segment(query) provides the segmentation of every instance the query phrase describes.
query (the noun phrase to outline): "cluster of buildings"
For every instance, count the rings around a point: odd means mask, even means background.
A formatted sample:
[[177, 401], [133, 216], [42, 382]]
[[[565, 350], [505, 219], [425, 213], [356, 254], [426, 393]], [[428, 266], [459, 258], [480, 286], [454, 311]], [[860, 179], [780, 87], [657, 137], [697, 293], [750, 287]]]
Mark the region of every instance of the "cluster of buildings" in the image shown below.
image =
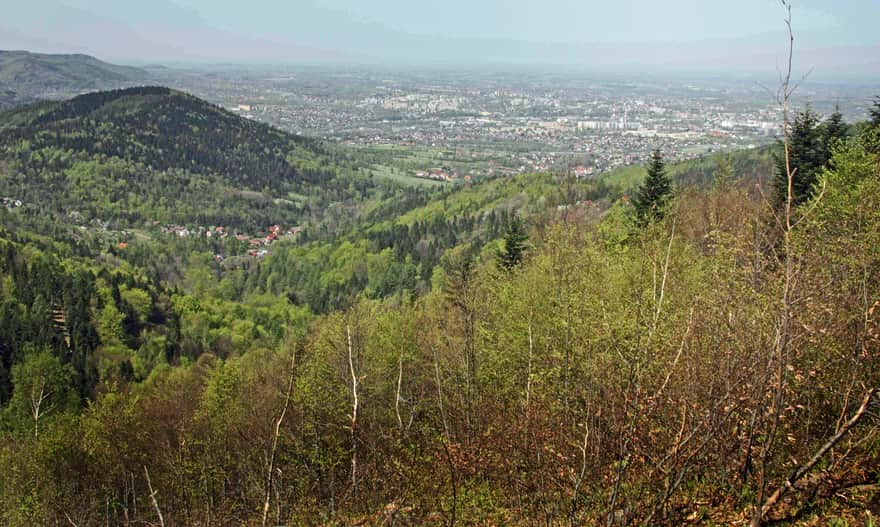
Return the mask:
[[468, 174], [461, 177], [455, 170], [448, 170], [441, 168], [437, 168], [433, 169], [415, 171], [414, 176], [418, 178], [431, 179], [441, 181], [452, 182], [457, 181], [460, 179], [467, 182], [472, 181], [472, 176]]
[[595, 171], [593, 167], [587, 167], [581, 164], [576, 166], [572, 167], [571, 172], [573, 175], [579, 179], [585, 179], [591, 177]]
[[413, 112], [418, 112], [426, 114], [433, 114], [445, 112], [458, 111], [466, 101], [465, 97], [454, 96], [450, 97], [448, 93], [405, 93], [398, 91], [387, 93], [379, 94], [366, 97], [357, 103], [357, 107], [368, 110], [375, 107], [387, 110]]
[[7, 209], [13, 209], [18, 208], [23, 206], [23, 202], [18, 199], [11, 198], [5, 197], [7, 198], [0, 198], [0, 207]]
[[[170, 224], [162, 226], [161, 229], [164, 233], [182, 238], [197, 237], [222, 240], [231, 237], [240, 242], [247, 243], [250, 248], [248, 252], [252, 257], [264, 257], [268, 252], [267, 247], [285, 237], [292, 237], [302, 232], [303, 228], [299, 226], [291, 227], [285, 230], [280, 225], [273, 225], [269, 227], [264, 235], [252, 236], [240, 233], [231, 233], [226, 227], [220, 226], [205, 227], [201, 226], [191, 228], [186, 226]], [[218, 254], [214, 258], [221, 262], [224, 257]]]
[[720, 128], [733, 133], [744, 133], [753, 132], [769, 136], [775, 135], [780, 132], [780, 123], [773, 121], [752, 119], [741, 120], [725, 119], [720, 122]]
[[[448, 75], [421, 72], [322, 71], [213, 76], [202, 83], [183, 88], [256, 120], [264, 121], [294, 133], [364, 148], [406, 147], [446, 149], [454, 154], [425, 160], [423, 166], [396, 167], [412, 175], [446, 181], [456, 180], [456, 172], [476, 177], [528, 171], [561, 170], [582, 165], [587, 178], [630, 163], [642, 163], [654, 148], [661, 148], [673, 158], [696, 157], [711, 152], [748, 148], [770, 143], [779, 132], [780, 113], [775, 100], [753, 83], [643, 81], [601, 80], [559, 74], [475, 73]], [[856, 96], [836, 94], [833, 100], [819, 93], [805, 94], [820, 113], [839, 101], [846, 114]], [[457, 152], [479, 152], [484, 170], [463, 170]], [[441, 172], [430, 167], [438, 165], [455, 168]], [[197, 76], [187, 81], [198, 83]]]

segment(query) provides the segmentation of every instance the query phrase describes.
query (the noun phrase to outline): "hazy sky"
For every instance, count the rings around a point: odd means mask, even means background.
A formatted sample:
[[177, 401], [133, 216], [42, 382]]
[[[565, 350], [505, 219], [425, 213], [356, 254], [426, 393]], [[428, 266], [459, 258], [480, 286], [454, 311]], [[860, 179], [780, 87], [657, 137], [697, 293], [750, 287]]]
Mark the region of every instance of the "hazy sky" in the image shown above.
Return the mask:
[[[56, 52], [70, 51], [87, 52], [111, 59], [180, 60], [293, 61], [310, 58], [355, 60], [552, 62], [601, 66], [725, 66], [773, 64], [785, 45], [783, 10], [777, 0], [246, 0], [0, 0], [4, 4], [0, 21], [0, 49], [14, 47]], [[841, 61], [880, 64], [880, 32], [873, 26], [880, 17], [880, 0], [793, 0], [798, 50], [821, 50], [822, 60], [835, 67]], [[830, 53], [829, 48], [871, 47]]]
[[[443, 36], [519, 40], [538, 42], [619, 42], [648, 43], [746, 37], [779, 30], [782, 11], [778, 0], [253, 0], [243, 3], [238, 0], [177, 0], [178, 4], [196, 11], [207, 21], [233, 28], [246, 24], [250, 30], [283, 31], [286, 24], [296, 27], [298, 14], [309, 16], [322, 9], [408, 33]], [[798, 30], [822, 30], [833, 34], [839, 44], [876, 43], [880, 40], [875, 24], [880, 16], [880, 0], [794, 0], [794, 17]], [[68, 0], [83, 5], [93, 4], [102, 0]]]
[[[423, 33], [546, 41], [579, 42], [657, 42], [752, 36], [779, 28], [780, 10], [778, 0], [443, 0], [411, 1], [407, 0], [322, 0], [324, 5], [383, 23], [400, 30]], [[876, 31], [871, 27], [880, 13], [880, 0], [803, 0], [796, 2], [795, 17], [800, 29], [841, 29], [841, 38], [846, 38], [856, 25], [861, 37], [877, 39]]]

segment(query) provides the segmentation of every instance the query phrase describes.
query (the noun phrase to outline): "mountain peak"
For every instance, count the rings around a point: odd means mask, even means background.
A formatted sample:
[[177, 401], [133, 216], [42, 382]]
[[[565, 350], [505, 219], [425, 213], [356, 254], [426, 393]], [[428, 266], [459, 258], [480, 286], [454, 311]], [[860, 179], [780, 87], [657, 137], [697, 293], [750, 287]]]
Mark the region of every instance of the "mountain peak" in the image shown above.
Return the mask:
[[6, 51], [0, 50], [0, 84], [12, 85], [18, 92], [40, 94], [53, 90], [76, 90], [101, 88], [109, 84], [131, 83], [149, 78], [149, 74], [142, 69], [126, 66], [120, 66], [104, 62], [92, 56], [83, 54], [43, 54], [20, 50]]
[[166, 87], [145, 86], [84, 94], [65, 101], [39, 104], [14, 110], [5, 117], [4, 142], [26, 139], [37, 148], [48, 146], [70, 151], [128, 159], [159, 170], [186, 170], [191, 172], [221, 174], [240, 185], [256, 188], [303, 181], [309, 178], [289, 162], [287, 156], [295, 147], [300, 146], [317, 152], [319, 145], [313, 141], [285, 133], [262, 123], [243, 118], [201, 99]]

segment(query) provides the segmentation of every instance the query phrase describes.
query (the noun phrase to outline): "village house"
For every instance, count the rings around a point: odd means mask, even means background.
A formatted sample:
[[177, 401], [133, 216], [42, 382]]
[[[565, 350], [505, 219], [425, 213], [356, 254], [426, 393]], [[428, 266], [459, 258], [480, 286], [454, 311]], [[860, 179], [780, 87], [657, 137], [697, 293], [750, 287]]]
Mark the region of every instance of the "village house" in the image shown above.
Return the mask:
[[572, 174], [579, 179], [585, 178], [591, 176], [595, 170], [591, 167], [586, 167], [583, 165], [576, 165], [572, 170]]

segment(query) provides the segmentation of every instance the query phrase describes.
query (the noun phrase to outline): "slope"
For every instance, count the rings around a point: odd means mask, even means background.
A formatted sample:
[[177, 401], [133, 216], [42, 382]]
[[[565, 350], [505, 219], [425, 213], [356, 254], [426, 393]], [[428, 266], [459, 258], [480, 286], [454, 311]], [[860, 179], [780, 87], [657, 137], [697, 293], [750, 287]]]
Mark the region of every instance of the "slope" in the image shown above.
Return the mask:
[[[232, 114], [197, 98], [165, 88], [145, 87], [84, 95], [65, 102], [48, 102], [0, 113], [0, 195], [24, 202], [24, 212], [48, 218], [51, 224], [67, 223], [92, 228], [152, 230], [157, 223], [185, 226], [191, 231], [220, 225], [251, 236], [264, 233], [270, 225], [297, 226], [295, 241], [273, 245], [266, 258], [259, 261], [237, 258], [250, 251], [241, 247], [203, 247], [227, 259], [231, 267], [246, 265], [253, 271], [238, 297], [259, 291], [286, 297], [319, 312], [333, 310], [361, 291], [377, 299], [408, 290], [412, 294], [429, 289], [432, 273], [448, 250], [465, 245], [476, 251], [491, 249], [515, 213], [533, 224], [558, 214], [597, 217], [642, 178], [642, 168], [627, 169], [596, 180], [579, 181], [559, 174], [527, 174], [466, 185], [438, 188], [408, 188], [364, 175], [353, 152], [288, 134]], [[670, 171], [682, 185], [706, 182], [717, 166], [717, 158], [670, 165]], [[735, 172], [743, 176], [763, 171], [769, 157], [755, 150], [734, 155]], [[131, 263], [150, 267], [152, 275], [173, 281], [184, 269], [156, 266], [140, 258]], [[193, 250], [163, 243], [162, 250], [171, 256]], [[157, 253], [153, 245], [140, 252]]]
[[199, 222], [212, 224], [261, 223], [279, 215], [291, 221], [306, 207], [344, 198], [359, 187], [351, 185], [351, 178], [340, 178], [332, 157], [316, 142], [288, 134], [232, 114], [192, 96], [161, 87], [145, 87], [86, 94], [64, 102], [39, 103], [0, 114], [0, 190], [0, 194], [38, 205], [44, 212], [69, 214], [74, 211], [88, 218], [129, 224], [147, 221]]
[[[596, 222], [623, 196], [631, 193], [644, 177], [645, 167], [628, 167], [607, 174], [595, 180], [579, 180], [564, 174], [540, 173], [494, 178], [477, 183], [431, 190], [410, 189], [405, 196], [382, 201], [363, 211], [356, 223], [348, 232], [322, 236], [311, 235], [309, 243], [282, 244], [253, 269], [251, 285], [256, 291], [288, 296], [293, 302], [307, 305], [316, 312], [326, 312], [339, 308], [362, 291], [371, 298], [382, 298], [403, 292], [415, 295], [430, 289], [433, 273], [448, 252], [458, 246], [470, 252], [494, 252], [514, 216], [518, 216], [530, 225], [542, 225], [558, 220]], [[677, 188], [704, 188], [711, 185], [722, 158], [713, 156], [696, 160], [671, 163], [668, 170]], [[769, 149], [737, 151], [727, 156], [737, 179], [763, 181], [773, 171]]]
[[147, 72], [138, 68], [109, 64], [88, 55], [78, 54], [69, 55], [32, 53], [27, 51], [0, 51], [0, 83], [18, 92], [37, 94], [55, 90], [70, 90], [95, 89], [109, 84], [142, 81], [150, 77]]

